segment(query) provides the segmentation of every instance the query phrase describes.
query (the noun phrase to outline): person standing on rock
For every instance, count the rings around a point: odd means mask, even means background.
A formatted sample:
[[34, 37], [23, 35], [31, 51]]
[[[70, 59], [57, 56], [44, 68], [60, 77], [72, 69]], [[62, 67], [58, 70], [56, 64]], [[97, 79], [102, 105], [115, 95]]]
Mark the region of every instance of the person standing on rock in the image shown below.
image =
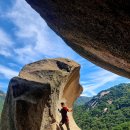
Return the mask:
[[61, 105], [62, 109], [60, 110], [59, 108], [58, 110], [61, 114], [62, 118], [59, 125], [61, 129], [62, 130], [64, 130], [62, 126], [64, 123], [66, 126], [67, 130], [70, 130], [69, 124], [69, 120], [67, 114], [67, 112], [72, 112], [72, 110], [70, 110], [66, 107], [64, 102], [62, 102]]

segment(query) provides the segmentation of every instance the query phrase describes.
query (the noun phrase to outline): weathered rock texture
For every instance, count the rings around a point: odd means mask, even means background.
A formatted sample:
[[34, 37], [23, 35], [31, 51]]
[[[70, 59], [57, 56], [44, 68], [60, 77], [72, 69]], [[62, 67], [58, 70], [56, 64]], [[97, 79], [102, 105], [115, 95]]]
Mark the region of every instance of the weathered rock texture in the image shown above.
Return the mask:
[[130, 0], [25, 0], [44, 18], [47, 23], [57, 34], [63, 38], [63, 39], [68, 45], [82, 56], [86, 58], [95, 64], [113, 72], [120, 75], [130, 78]]
[[[64, 101], [69, 108], [72, 108], [73, 104], [73, 103], [80, 94], [82, 92], [82, 88], [79, 83], [79, 72], [80, 66], [76, 63], [67, 59], [51, 59], [47, 60], [43, 60], [30, 64], [26, 65], [21, 71], [18, 77], [13, 78], [10, 82], [2, 114], [2, 120], [0, 126], [1, 130], [59, 130], [59, 126], [58, 126], [61, 117], [59, 111], [58, 113], [58, 108], [60, 108], [60, 102]], [[71, 119], [70, 126], [71, 130], [80, 130], [73, 120], [72, 113], [69, 114], [70, 121]], [[63, 129], [66, 130], [66, 128]]]

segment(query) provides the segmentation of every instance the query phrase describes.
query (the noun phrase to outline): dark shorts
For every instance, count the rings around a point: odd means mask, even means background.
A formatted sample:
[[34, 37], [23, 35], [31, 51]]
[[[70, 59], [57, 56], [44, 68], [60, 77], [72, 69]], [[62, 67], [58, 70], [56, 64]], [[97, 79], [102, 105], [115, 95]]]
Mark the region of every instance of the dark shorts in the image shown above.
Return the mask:
[[62, 124], [67, 123], [69, 122], [68, 118], [64, 118], [66, 119], [62, 119], [61, 122]]

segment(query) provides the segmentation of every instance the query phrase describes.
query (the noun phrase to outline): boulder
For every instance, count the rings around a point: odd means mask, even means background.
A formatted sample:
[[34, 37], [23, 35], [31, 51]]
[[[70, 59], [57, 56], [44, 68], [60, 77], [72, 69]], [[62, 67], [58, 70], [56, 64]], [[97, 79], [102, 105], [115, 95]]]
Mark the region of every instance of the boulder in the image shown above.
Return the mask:
[[[0, 130], [60, 130], [59, 127], [59, 123], [61, 119], [61, 115], [58, 111], [58, 107], [60, 110], [60, 103], [63, 102], [71, 109], [73, 108], [73, 104], [74, 102], [81, 93], [82, 92], [82, 88], [80, 84], [79, 83], [79, 75], [80, 65], [68, 59], [58, 58], [56, 59], [50, 59], [38, 61], [34, 63], [29, 64], [24, 67], [19, 74], [19, 76], [17, 77], [12, 78], [9, 84], [7, 95], [5, 101], [3, 110], [1, 118]], [[72, 113], [71, 111], [68, 115], [70, 120], [70, 129], [73, 130], [80, 130], [80, 129], [76, 124], [73, 118]], [[65, 126], [63, 130], [66, 130]]]
[[47, 23], [50, 27], [52, 29], [74, 50], [82, 56], [97, 65], [101, 67], [117, 74], [125, 77], [130, 78], [130, 0], [26, 0], [43, 18]]

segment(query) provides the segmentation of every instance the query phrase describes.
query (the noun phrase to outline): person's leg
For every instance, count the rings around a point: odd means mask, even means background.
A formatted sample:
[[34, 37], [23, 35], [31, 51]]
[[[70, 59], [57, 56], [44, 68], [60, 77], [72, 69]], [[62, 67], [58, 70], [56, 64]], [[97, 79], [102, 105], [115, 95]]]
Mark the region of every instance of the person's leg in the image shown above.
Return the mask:
[[64, 130], [62, 126], [63, 125], [62, 120], [59, 125], [61, 130]]
[[70, 130], [69, 123], [70, 122], [65, 122], [65, 123], [67, 130]]

